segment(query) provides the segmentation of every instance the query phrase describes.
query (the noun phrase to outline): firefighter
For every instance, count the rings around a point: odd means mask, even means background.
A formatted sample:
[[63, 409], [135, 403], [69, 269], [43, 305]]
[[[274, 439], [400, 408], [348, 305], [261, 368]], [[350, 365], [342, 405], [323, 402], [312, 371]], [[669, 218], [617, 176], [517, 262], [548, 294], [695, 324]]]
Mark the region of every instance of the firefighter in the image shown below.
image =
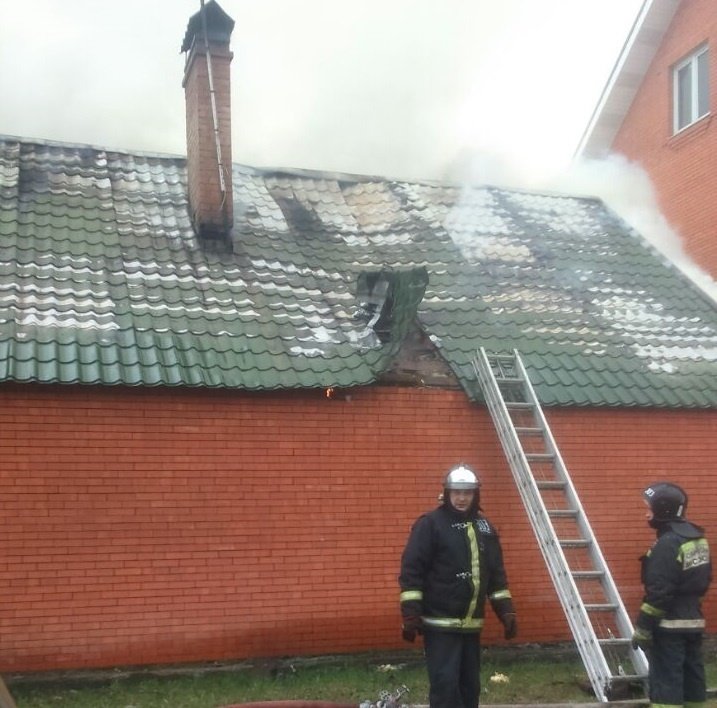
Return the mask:
[[678, 485], [668, 482], [658, 482], [644, 489], [643, 497], [649, 508], [647, 517], [649, 525], [656, 530], [657, 539], [649, 551], [641, 558], [642, 570], [641, 574], [645, 592], [631, 644], [645, 650], [649, 660], [649, 683], [650, 699], [653, 706], [667, 707], [688, 705], [692, 707], [704, 704], [706, 697], [705, 674], [702, 655], [702, 640], [705, 624], [700, 604], [711, 582], [711, 558], [708, 544], [703, 529], [685, 518], [688, 499], [687, 494]]
[[475, 708], [479, 704], [480, 684], [480, 633], [484, 623], [484, 605], [487, 597], [503, 626], [505, 639], [513, 639], [517, 633], [516, 616], [507, 582], [499, 538], [495, 529], [479, 510], [480, 482], [472, 470], [462, 464], [449, 471], [444, 480], [441, 504], [435, 509], [419, 517], [412, 528], [402, 555], [399, 581], [401, 592], [402, 635], [407, 642], [414, 642], [417, 634], [422, 633], [430, 688], [430, 708]]

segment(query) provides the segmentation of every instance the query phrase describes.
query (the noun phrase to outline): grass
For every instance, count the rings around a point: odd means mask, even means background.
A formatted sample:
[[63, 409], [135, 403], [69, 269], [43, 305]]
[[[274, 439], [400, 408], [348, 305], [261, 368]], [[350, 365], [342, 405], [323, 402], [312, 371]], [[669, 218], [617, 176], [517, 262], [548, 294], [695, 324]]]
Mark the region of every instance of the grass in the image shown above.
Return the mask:
[[[243, 702], [281, 700], [323, 700], [358, 704], [365, 700], [376, 701], [383, 690], [393, 691], [405, 684], [411, 691], [402, 701], [427, 705], [427, 682], [420, 654], [416, 652], [392, 657], [388, 661], [375, 656], [343, 657], [327, 659], [286, 661], [261, 664], [244, 664], [232, 666], [206, 666], [178, 671], [103, 674], [100, 681], [97, 676], [74, 678], [67, 676], [54, 680], [19, 676], [8, 682], [18, 708], [215, 708]], [[484, 652], [482, 671], [482, 704], [496, 704], [593, 702], [597, 699], [586, 689], [587, 679], [580, 660], [570, 652], [560, 653], [532, 648], [522, 653], [520, 649], [507, 654]], [[708, 686], [717, 686], [717, 660], [708, 652]], [[707, 706], [717, 708], [717, 700], [710, 699]]]

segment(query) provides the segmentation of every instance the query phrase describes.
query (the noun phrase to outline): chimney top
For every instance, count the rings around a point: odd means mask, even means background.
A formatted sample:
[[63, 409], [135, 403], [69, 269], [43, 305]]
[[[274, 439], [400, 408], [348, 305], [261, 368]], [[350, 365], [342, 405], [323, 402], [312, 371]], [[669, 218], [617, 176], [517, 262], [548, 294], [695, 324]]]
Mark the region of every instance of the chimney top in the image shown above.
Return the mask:
[[204, 40], [204, 26], [202, 13], [206, 22], [207, 37], [209, 41], [228, 45], [235, 22], [219, 5], [215, 0], [208, 0], [207, 4], [203, 4], [201, 9], [190, 18], [180, 52], [186, 52], [190, 50], [196, 38], [202, 41]]

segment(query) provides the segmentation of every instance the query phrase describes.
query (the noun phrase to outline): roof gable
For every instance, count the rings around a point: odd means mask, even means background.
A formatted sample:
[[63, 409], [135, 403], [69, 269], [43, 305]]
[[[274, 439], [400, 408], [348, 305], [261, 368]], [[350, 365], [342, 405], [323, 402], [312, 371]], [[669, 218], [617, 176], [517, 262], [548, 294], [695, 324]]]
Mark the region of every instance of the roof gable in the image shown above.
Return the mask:
[[609, 150], [620, 127], [682, 0], [644, 0], [642, 6], [634, 23], [578, 145], [576, 154], [591, 157], [600, 156]]
[[256, 169], [233, 165], [235, 225], [229, 243], [198, 242], [187, 214], [185, 162], [183, 158], [119, 153], [81, 146], [0, 138], [0, 379], [7, 381], [209, 386], [260, 390], [297, 387], [354, 386], [375, 382], [389, 369], [414, 321], [427, 334], [470, 397], [479, 397], [470, 359], [480, 345], [493, 352], [520, 349], [542, 402], [549, 405], [717, 406], [717, 308], [599, 200], [492, 188], [394, 181], [345, 175]]

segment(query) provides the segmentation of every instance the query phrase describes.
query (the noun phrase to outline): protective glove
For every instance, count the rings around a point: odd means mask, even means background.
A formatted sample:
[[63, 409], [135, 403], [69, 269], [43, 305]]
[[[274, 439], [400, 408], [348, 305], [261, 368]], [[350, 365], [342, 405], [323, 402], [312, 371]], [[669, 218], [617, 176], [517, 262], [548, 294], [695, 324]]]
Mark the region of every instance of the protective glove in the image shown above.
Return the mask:
[[422, 633], [422, 622], [421, 617], [407, 617], [403, 619], [402, 632], [402, 636], [404, 640], [411, 643], [415, 641], [416, 635]]
[[641, 648], [643, 650], [647, 650], [652, 647], [653, 638], [651, 632], [640, 627], [636, 627], [632, 636], [631, 643], [633, 649]]
[[517, 621], [515, 613], [507, 613], [502, 615], [500, 619], [504, 627], [504, 639], [509, 640], [515, 638], [517, 635]]

